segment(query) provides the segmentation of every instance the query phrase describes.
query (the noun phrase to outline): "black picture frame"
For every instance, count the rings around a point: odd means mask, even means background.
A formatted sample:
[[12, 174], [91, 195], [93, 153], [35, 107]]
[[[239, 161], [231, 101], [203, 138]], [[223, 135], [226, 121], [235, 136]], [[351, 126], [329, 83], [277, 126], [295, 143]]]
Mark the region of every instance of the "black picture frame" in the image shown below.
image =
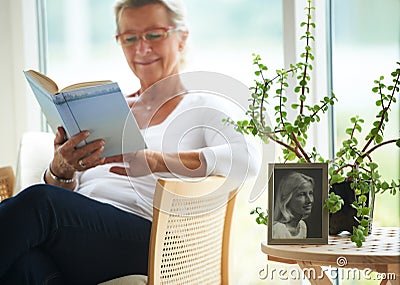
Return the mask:
[[[268, 183], [268, 203], [269, 215], [267, 244], [328, 244], [328, 210], [324, 208], [324, 202], [327, 198], [329, 189], [328, 182], [328, 167], [327, 163], [270, 163], [268, 172], [271, 173]], [[293, 200], [294, 194], [296, 194], [297, 200]]]

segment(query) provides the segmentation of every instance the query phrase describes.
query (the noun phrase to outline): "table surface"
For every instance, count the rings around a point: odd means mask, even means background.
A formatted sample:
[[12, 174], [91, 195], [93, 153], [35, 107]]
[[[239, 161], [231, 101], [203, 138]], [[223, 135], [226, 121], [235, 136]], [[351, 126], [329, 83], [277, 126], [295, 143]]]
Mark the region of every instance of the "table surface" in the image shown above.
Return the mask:
[[400, 228], [388, 227], [377, 227], [373, 229], [372, 234], [367, 237], [362, 247], [359, 248], [351, 241], [349, 236], [329, 236], [328, 240], [328, 244], [324, 245], [268, 245], [265, 241], [261, 245], [262, 251], [272, 260], [303, 261], [312, 262], [315, 264], [339, 266], [343, 266], [377, 264], [400, 264]]

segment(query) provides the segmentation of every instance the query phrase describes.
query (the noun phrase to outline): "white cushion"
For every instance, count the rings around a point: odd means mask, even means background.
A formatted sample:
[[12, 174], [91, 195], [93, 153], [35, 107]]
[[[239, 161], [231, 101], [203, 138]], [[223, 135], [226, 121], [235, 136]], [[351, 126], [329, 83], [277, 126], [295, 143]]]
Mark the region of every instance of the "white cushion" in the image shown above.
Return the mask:
[[16, 172], [16, 185], [14, 193], [15, 194], [29, 186], [35, 184], [40, 183], [42, 178], [44, 171], [48, 166], [53, 157], [54, 151], [53, 140], [54, 142], [54, 134], [43, 132], [26, 132], [22, 137], [19, 148], [19, 154]]
[[147, 283], [147, 276], [141, 275], [128, 275], [130, 276], [126, 276], [118, 278], [105, 282], [98, 284], [99, 285], [146, 285]]

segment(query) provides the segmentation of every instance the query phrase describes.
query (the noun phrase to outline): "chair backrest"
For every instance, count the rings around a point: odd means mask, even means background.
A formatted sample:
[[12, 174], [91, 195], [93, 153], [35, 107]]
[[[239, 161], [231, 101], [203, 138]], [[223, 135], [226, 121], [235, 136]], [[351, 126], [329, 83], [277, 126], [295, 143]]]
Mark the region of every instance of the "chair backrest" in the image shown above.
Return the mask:
[[13, 170], [11, 166], [7, 166], [5, 167], [1, 167], [0, 170], [0, 202], [12, 196], [15, 183], [15, 178]]
[[206, 178], [185, 180], [179, 179], [159, 179], [155, 190], [154, 203], [154, 211], [150, 246], [148, 284], [172, 284], [176, 285], [183, 284], [228, 284], [228, 277], [229, 245], [231, 221], [237, 190], [229, 181], [222, 177], [211, 176]]

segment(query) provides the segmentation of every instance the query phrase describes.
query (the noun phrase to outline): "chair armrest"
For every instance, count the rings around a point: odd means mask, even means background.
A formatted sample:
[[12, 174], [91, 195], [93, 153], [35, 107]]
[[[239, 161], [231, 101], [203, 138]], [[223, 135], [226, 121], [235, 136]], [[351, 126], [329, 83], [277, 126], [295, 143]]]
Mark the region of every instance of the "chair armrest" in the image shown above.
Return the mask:
[[28, 132], [22, 135], [19, 148], [18, 161], [16, 171], [16, 186], [14, 191], [14, 195], [29, 186], [41, 182], [43, 172], [45, 171], [53, 157], [53, 148], [54, 134], [43, 132]]

